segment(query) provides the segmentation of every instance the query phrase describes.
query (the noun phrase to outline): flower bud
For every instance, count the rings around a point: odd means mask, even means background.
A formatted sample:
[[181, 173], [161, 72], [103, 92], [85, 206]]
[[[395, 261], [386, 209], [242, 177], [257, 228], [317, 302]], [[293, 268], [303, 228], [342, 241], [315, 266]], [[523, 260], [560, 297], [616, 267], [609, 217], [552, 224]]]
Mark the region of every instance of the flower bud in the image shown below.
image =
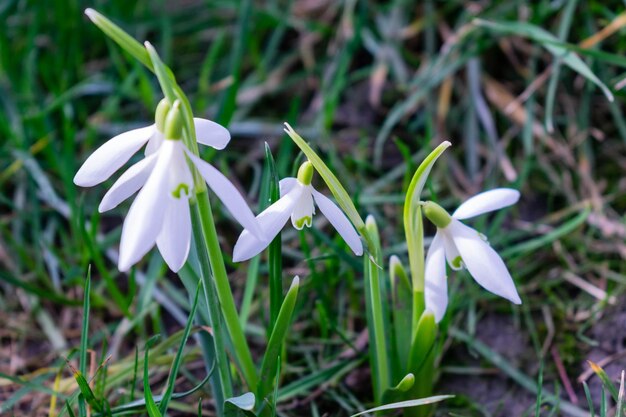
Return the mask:
[[164, 125], [164, 133], [165, 139], [174, 140], [178, 140], [182, 139], [182, 135], [183, 123], [182, 115], [180, 109], [180, 101], [176, 100], [170, 111], [167, 114]]
[[310, 161], [306, 161], [299, 168], [297, 176], [297, 180], [303, 185], [307, 186], [311, 184], [314, 171], [314, 167]]
[[166, 118], [171, 108], [169, 101], [164, 97], [159, 103], [156, 110], [155, 115], [155, 122], [157, 130], [162, 133], [164, 132]]
[[429, 201], [423, 204], [423, 210], [425, 215], [437, 228], [442, 229], [448, 226], [452, 220], [452, 218], [447, 211], [437, 204], [433, 202]]

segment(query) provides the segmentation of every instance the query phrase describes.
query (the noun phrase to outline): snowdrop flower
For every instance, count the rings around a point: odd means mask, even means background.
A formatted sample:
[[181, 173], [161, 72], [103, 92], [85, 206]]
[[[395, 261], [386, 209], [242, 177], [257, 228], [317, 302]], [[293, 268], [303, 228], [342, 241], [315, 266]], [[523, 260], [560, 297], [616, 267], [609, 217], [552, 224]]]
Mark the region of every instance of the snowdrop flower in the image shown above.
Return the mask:
[[296, 229], [300, 230], [304, 227], [311, 227], [316, 205], [335, 228], [355, 254], [359, 256], [363, 254], [363, 247], [358, 234], [344, 213], [328, 198], [313, 188], [311, 182], [314, 171], [312, 164], [308, 161], [301, 165], [296, 178], [284, 178], [279, 182], [281, 198], [256, 217], [265, 236], [265, 241], [255, 236], [247, 229], [243, 231], [235, 245], [234, 250], [233, 261], [240, 262], [252, 258], [266, 248], [283, 227], [289, 218]]
[[[155, 125], [121, 134], [108, 141], [91, 155], [77, 173], [74, 181], [77, 185], [90, 186], [102, 182], [123, 165], [147, 141], [146, 157], [132, 166], [116, 181], [100, 203], [99, 211], [103, 212], [112, 209], [141, 189], [133, 203], [123, 224], [118, 265], [119, 271], [126, 271], [137, 262], [156, 244], [165, 261], [173, 272], [177, 272], [184, 264], [189, 253], [191, 233], [189, 199], [193, 194], [194, 182], [187, 158], [197, 169], [200, 174], [237, 221], [258, 236], [263, 236], [255, 218], [243, 198], [231, 182], [220, 171], [191, 153], [182, 142], [182, 120], [178, 100], [171, 108], [167, 102], [162, 101], [157, 109]], [[196, 127], [202, 143], [221, 150], [230, 138], [227, 130], [221, 126], [207, 120], [195, 119]]]
[[[164, 126], [166, 117], [171, 107], [167, 99], [162, 99], [157, 108], [155, 116], [155, 123], [149, 126], [124, 132], [107, 141], [93, 153], [89, 157], [81, 167], [74, 178], [74, 183], [79, 186], [86, 187], [91, 187], [103, 182], [119, 169], [141, 148], [147, 143], [145, 152], [146, 156], [153, 155], [164, 141]], [[224, 149], [230, 140], [230, 135], [227, 129], [216, 123], [206, 119], [194, 118], [194, 122], [198, 143], [212, 147], [218, 150]]]
[[432, 202], [425, 202], [423, 208], [425, 216], [438, 228], [427, 254], [425, 268], [425, 298], [426, 308], [434, 313], [437, 321], [443, 318], [448, 302], [446, 268], [446, 259], [453, 271], [466, 267], [473, 278], [485, 289], [516, 304], [522, 304], [511, 276], [500, 256], [493, 250], [482, 234], [458, 221], [516, 204], [520, 196], [517, 190], [501, 188], [491, 190], [474, 196], [461, 205], [451, 216], [440, 206]]

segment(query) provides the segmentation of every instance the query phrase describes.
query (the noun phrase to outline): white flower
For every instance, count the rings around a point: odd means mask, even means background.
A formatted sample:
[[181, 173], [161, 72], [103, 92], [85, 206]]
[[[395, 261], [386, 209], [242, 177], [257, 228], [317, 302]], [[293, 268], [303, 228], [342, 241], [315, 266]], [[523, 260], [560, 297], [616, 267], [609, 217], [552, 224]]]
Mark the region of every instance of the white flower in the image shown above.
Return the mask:
[[339, 233], [355, 254], [359, 256], [363, 254], [363, 247], [358, 234], [342, 210], [328, 198], [314, 189], [311, 183], [313, 172], [312, 164], [307, 161], [300, 167], [297, 178], [284, 178], [279, 182], [281, 198], [257, 216], [257, 219], [265, 237], [264, 241], [255, 236], [247, 229], [243, 231], [235, 245], [234, 250], [233, 261], [240, 262], [252, 258], [266, 248], [283, 227], [290, 217], [293, 226], [298, 230], [312, 225], [312, 218], [315, 213], [315, 203]]
[[[153, 154], [164, 141], [164, 125], [167, 114], [171, 107], [165, 98], [159, 104], [156, 111], [155, 123], [149, 126], [128, 131], [120, 134], [107, 141], [93, 153], [87, 159], [74, 177], [74, 183], [79, 186], [86, 187], [94, 186], [106, 180], [119, 169], [141, 148], [147, 143], [146, 150], [146, 156]], [[198, 143], [209, 146], [219, 150], [224, 149], [230, 140], [230, 135], [227, 129], [216, 123], [206, 119], [194, 118], [194, 124]]]
[[448, 302], [446, 268], [446, 259], [452, 269], [457, 270], [466, 267], [473, 278], [485, 289], [516, 304], [522, 304], [511, 276], [500, 256], [493, 250], [482, 234], [458, 221], [516, 204], [520, 196], [517, 190], [501, 188], [491, 190], [474, 196], [464, 203], [450, 216], [439, 206], [431, 202], [424, 203], [424, 213], [437, 227], [437, 231], [428, 251], [425, 267], [425, 307], [434, 313], [438, 322], [443, 318]]
[[[110, 210], [141, 189], [124, 220], [118, 264], [119, 271], [126, 271], [137, 262], [156, 244], [166, 263], [175, 273], [183, 266], [189, 253], [191, 233], [189, 199], [193, 194], [194, 182], [186, 156], [237, 221], [257, 235], [263, 236], [254, 216], [243, 198], [231, 182], [220, 172], [212, 166], [194, 155], [185, 146], [181, 141], [182, 124], [177, 103], [167, 113], [166, 120], [162, 123], [164, 130], [157, 128], [163, 119], [157, 109], [157, 125], [125, 133], [111, 139], [92, 154], [77, 173], [74, 183], [85, 186], [97, 184], [105, 180], [122, 165], [146, 142], [153, 141], [153, 146], [146, 151], [147, 156], [124, 172], [105, 195], [99, 206], [99, 212]], [[204, 140], [198, 142], [220, 149], [229, 141], [229, 133], [225, 128], [208, 120], [196, 119], [196, 129]]]

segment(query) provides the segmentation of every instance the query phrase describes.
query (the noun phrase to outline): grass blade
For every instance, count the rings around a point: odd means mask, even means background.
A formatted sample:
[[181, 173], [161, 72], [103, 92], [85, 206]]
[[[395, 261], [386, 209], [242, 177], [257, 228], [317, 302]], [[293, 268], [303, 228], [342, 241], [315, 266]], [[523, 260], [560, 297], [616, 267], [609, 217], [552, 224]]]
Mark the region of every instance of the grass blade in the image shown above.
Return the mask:
[[266, 351], [263, 358], [257, 394], [257, 400], [262, 402], [272, 389], [276, 375], [277, 365], [281, 352], [283, 344], [288, 333], [289, 326], [291, 322], [296, 302], [299, 286], [299, 277], [295, 276], [282, 304], [275, 326], [269, 340]]
[[168, 380], [168, 385], [160, 403], [159, 408], [161, 414], [165, 414], [170, 400], [174, 390], [174, 386], [180, 365], [183, 358], [183, 351], [189, 336], [192, 325], [195, 318], [199, 297], [200, 289], [202, 284], [199, 280], [196, 290], [193, 303], [190, 311], [188, 320], [185, 327], [183, 336], [171, 368]]
[[149, 351], [150, 347], [154, 344], [159, 337], [158, 334], [150, 339], [146, 343], [144, 359], [144, 372], [143, 376], [144, 396], [146, 404], [146, 409], [150, 417], [163, 417], [153, 398], [150, 386], [149, 379]]
[[562, 62], [600, 88], [608, 100], [612, 102], [614, 98], [612, 93], [606, 85], [598, 78], [578, 55], [560, 45], [559, 39], [546, 30], [537, 26], [524, 22], [513, 22], [509, 21], [505, 22], [486, 21], [481, 19], [474, 20], [478, 26], [486, 27], [498, 32], [513, 34], [526, 37], [534, 40], [538, 42], [556, 57], [561, 59]]
[[384, 405], [360, 412], [352, 415], [351, 417], [356, 417], [367, 413], [371, 413], [381, 411], [392, 410], [411, 407], [414, 407], [431, 404], [445, 400], [450, 398], [454, 398], [454, 395], [439, 395], [430, 397], [405, 401]]

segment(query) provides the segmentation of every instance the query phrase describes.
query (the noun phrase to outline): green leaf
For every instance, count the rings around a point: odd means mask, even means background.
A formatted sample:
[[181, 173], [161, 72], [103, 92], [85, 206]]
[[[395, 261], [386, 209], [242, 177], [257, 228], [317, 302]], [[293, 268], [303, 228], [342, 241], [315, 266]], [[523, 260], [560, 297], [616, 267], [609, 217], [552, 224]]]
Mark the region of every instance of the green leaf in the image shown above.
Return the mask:
[[603, 385], [610, 393], [614, 401], [618, 402], [619, 391], [608, 375], [604, 370], [604, 369], [592, 361], [589, 360], [587, 361], [591, 368], [596, 374], [600, 379]]
[[194, 299], [184, 331], [183, 337], [178, 349], [170, 371], [167, 388], [161, 400], [159, 407], [161, 414], [165, 414], [167, 409], [168, 404], [174, 391], [174, 387], [180, 365], [183, 358], [183, 351], [189, 336], [190, 332], [195, 316], [199, 299], [199, 295], [202, 281], [198, 281], [195, 294]]
[[435, 317], [433, 313], [429, 311], [425, 311], [422, 315], [418, 323], [416, 333], [412, 343], [409, 357], [408, 370], [416, 374], [418, 373], [423, 363], [434, 344], [437, 331], [437, 325], [435, 321]]
[[406, 374], [408, 363], [409, 353], [412, 342], [411, 336], [412, 332], [412, 290], [409, 278], [401, 262], [398, 257], [394, 255], [390, 258], [389, 267], [389, 277], [391, 285], [393, 330], [394, 336], [393, 340], [395, 353], [391, 359], [395, 359], [394, 374], [396, 379], [402, 375]]
[[400, 401], [404, 398], [404, 394], [414, 386], [415, 380], [415, 376], [411, 373], [406, 374], [396, 386], [388, 389], [383, 393], [382, 399], [382, 403], [386, 403], [388, 404]]
[[[406, 193], [403, 211], [403, 219], [408, 251], [413, 291], [423, 292], [424, 284], [424, 252], [422, 222], [421, 210], [420, 206], [422, 190], [426, 183], [429, 174], [435, 162], [452, 143], [444, 141], [431, 152], [418, 167], [412, 178]], [[419, 315], [415, 314], [419, 306], [413, 305], [414, 312], [412, 321], [416, 322]]]
[[[282, 265], [282, 248], [281, 233], [279, 232], [270, 244], [268, 250], [269, 279], [270, 297], [270, 324], [269, 329], [270, 335], [276, 322], [283, 300]], [[280, 199], [279, 180], [275, 163], [269, 145], [265, 142], [265, 153], [264, 186], [266, 193], [268, 206]]]
[[149, 350], [151, 346], [155, 343], [159, 336], [157, 335], [148, 340], [145, 347], [144, 366], [143, 384], [144, 388], [144, 396], [146, 404], [146, 409], [150, 417], [163, 417], [153, 398], [150, 386], [149, 379]]
[[509, 21], [503, 22], [487, 21], [480, 19], [475, 19], [475, 23], [480, 26], [488, 28], [498, 32], [512, 34], [529, 38], [538, 42], [563, 63], [586, 78], [600, 88], [609, 101], [614, 101], [613, 95], [609, 88], [598, 78], [578, 55], [564, 47], [562, 42], [553, 34], [542, 28], [526, 22], [515, 22]]
[[283, 302], [275, 325], [269, 340], [267, 348], [263, 358], [258, 388], [257, 392], [259, 401], [263, 401], [267, 394], [271, 392], [274, 383], [277, 366], [277, 362], [290, 325], [295, 307], [299, 286], [299, 277], [295, 276]]
[[[123, 414], [145, 408], [146, 402], [145, 397], [116, 407], [111, 410], [112, 415]], [[186, 397], [196, 392], [201, 388], [208, 382], [212, 375], [216, 365], [214, 360], [211, 367], [206, 377], [201, 381], [196, 386], [189, 390], [184, 392], [174, 393], [171, 395], [171, 399], [181, 399]], [[153, 396], [154, 403], [160, 403], [163, 396], [162, 395]]]
[[157, 77], [163, 93], [170, 103], [170, 105], [173, 105], [176, 99], [175, 88], [176, 83], [171, 75], [171, 73], [162, 61], [154, 47], [147, 41], [144, 43], [150, 57], [154, 71]]
[[364, 257], [364, 283], [366, 314], [369, 336], [369, 351], [374, 399], [377, 404], [381, 404], [383, 394], [390, 386], [390, 369], [389, 365], [390, 359], [388, 354], [386, 325], [389, 321], [384, 309], [382, 299], [386, 300], [385, 289], [380, 280], [380, 274], [381, 270], [379, 266], [380, 241], [377, 227], [374, 217], [370, 215], [366, 220], [366, 233], [370, 237], [372, 257]]
[[84, 398], [79, 398], [78, 402], [79, 408], [79, 416], [82, 417], [87, 414], [84, 404], [85, 399], [97, 412], [101, 410], [100, 404], [96, 400], [88, 383], [83, 376], [86, 372], [87, 366], [88, 340], [89, 324], [90, 302], [91, 276], [91, 267], [89, 266], [85, 283], [81, 335], [79, 351], [79, 371], [74, 370], [74, 376], [78, 383], [80, 389]]
[[624, 392], [624, 381], [625, 377], [624, 372], [622, 370], [621, 375], [619, 393], [618, 398], [616, 404], [616, 410], [615, 417], [622, 417], [624, 412], [623, 408]]
[[152, 64], [148, 53], [144, 47], [136, 40], [122, 29], [107, 18], [93, 9], [89, 8], [84, 11], [85, 13], [95, 25], [99, 28], [110, 38], [137, 60], [150, 69], [152, 69]]
[[402, 408], [413, 407], [431, 404], [442, 401], [448, 399], [455, 397], [452, 395], [439, 395], [430, 397], [405, 401], [384, 405], [363, 411], [352, 415], [351, 417], [359, 416], [367, 413], [371, 413], [381, 411], [398, 409]]
[[65, 400], [67, 401], [65, 403], [67, 412], [70, 417], [75, 417], [75, 415], [70, 405], [69, 401]]
[[254, 393], [249, 392], [237, 397], [233, 397], [226, 399], [224, 404], [225, 414], [226, 417], [236, 417], [241, 416], [252, 417], [256, 416], [252, 411], [255, 405], [256, 399]]
[[78, 386], [83, 398], [92, 409], [98, 412], [102, 412], [102, 405], [96, 398], [88, 382], [84, 376], [80, 371], [73, 368], [68, 364], [72, 368], [74, 377], [77, 382]]

